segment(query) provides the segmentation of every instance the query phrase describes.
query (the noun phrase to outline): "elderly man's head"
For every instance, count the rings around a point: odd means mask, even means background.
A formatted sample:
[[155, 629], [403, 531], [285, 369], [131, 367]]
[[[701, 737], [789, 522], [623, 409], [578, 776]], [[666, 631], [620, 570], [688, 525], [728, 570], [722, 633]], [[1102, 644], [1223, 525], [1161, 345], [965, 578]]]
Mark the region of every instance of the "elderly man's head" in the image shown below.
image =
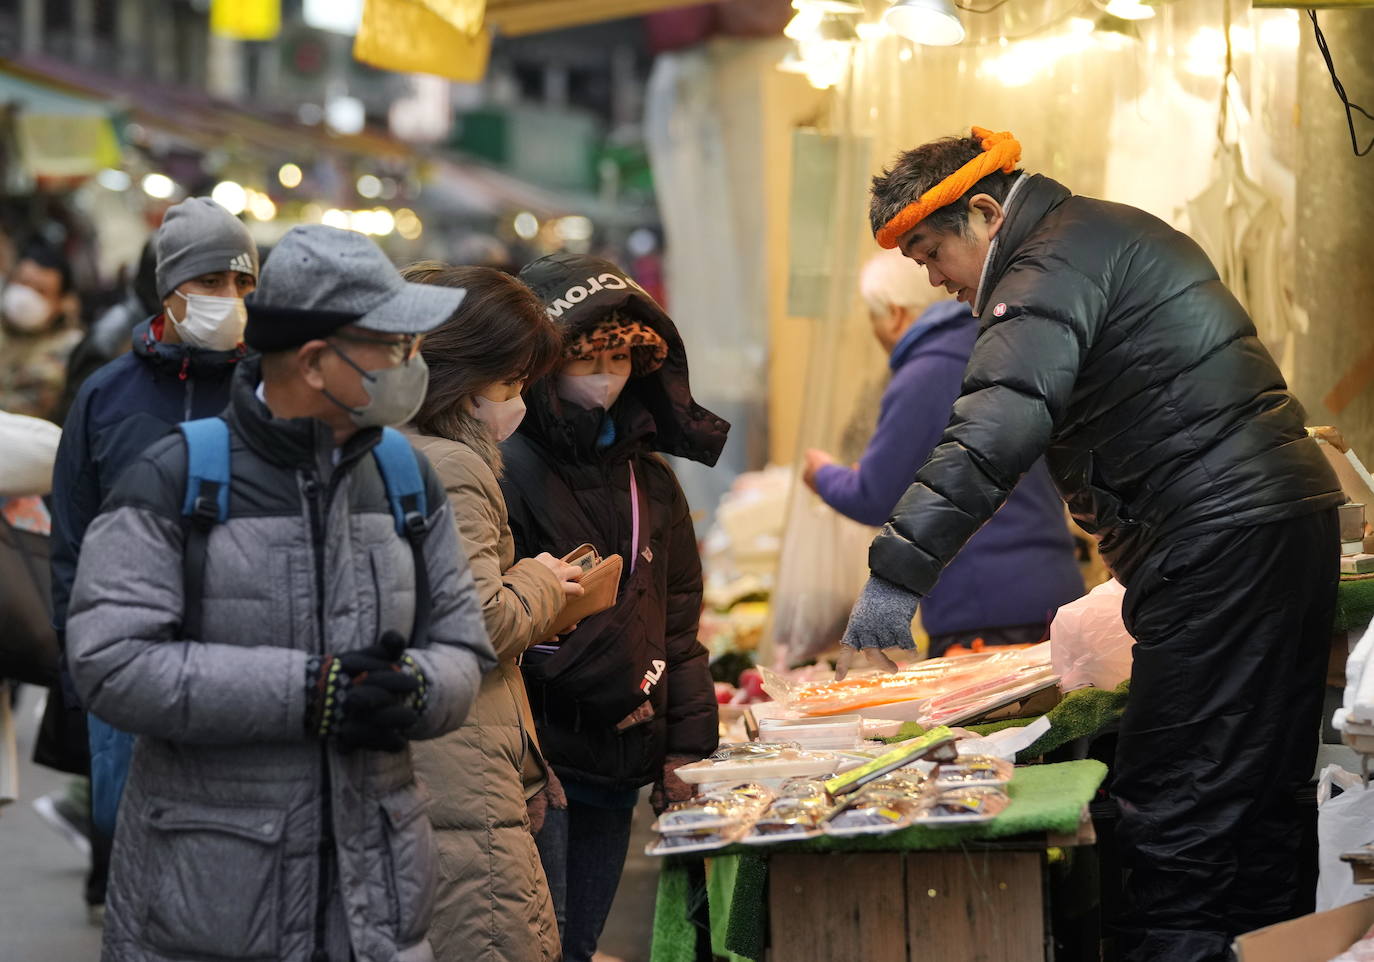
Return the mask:
[[408, 283], [374, 243], [360, 234], [319, 225], [293, 227], [271, 253], [248, 307], [247, 344], [263, 353], [262, 370], [265, 398], [275, 417], [311, 417], [330, 425], [338, 444], [362, 428], [403, 424], [412, 418], [424, 399], [429, 373], [419, 351], [424, 334], [448, 320], [466, 295], [463, 289]]
[[891, 353], [905, 332], [917, 318], [937, 297], [919, 266], [895, 251], [883, 251], [873, 256], [865, 265], [860, 276], [860, 292], [867, 308], [874, 335], [885, 351]]

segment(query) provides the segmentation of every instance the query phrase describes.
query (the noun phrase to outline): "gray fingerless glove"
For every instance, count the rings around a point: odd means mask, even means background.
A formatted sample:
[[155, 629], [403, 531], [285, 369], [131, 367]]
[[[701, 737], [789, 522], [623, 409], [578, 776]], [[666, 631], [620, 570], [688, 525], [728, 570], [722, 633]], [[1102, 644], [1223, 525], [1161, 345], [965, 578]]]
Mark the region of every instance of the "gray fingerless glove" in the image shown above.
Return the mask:
[[915, 648], [910, 627], [920, 600], [919, 595], [876, 576], [871, 575], [854, 607], [841, 644], [857, 649], [870, 648], [901, 648], [910, 650]]

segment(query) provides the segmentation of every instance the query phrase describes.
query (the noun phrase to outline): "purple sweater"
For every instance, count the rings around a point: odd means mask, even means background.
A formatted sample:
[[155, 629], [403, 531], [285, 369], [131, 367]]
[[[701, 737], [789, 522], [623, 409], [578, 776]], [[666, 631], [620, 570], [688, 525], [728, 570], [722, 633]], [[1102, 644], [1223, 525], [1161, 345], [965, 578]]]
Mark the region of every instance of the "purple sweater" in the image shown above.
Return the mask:
[[[930, 636], [1049, 621], [1058, 607], [1083, 595], [1084, 584], [1074, 559], [1072, 540], [1065, 523], [1063, 505], [1042, 459], [1024, 476], [1001, 509], [945, 568], [937, 584], [922, 602], [922, 623]], [[883, 397], [877, 429], [856, 469], [833, 465], [821, 469], [815, 478], [819, 496], [836, 511], [864, 524], [883, 525], [940, 439], [949, 419], [979, 327], [966, 305], [947, 300], [930, 307], [903, 336], [891, 355], [892, 379]]]

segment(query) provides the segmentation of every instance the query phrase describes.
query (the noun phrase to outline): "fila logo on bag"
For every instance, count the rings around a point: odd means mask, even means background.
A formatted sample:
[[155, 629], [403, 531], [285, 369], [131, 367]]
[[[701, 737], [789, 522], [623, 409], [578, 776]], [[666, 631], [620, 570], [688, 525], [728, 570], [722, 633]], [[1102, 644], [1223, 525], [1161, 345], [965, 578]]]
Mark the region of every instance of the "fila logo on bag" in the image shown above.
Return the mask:
[[640, 686], [642, 692], [647, 695], [651, 693], [652, 687], [660, 681], [666, 668], [666, 661], [655, 659], [652, 663], [650, 669], [645, 673], [644, 678]]
[[241, 252], [231, 260], [228, 270], [232, 270], [253, 275], [254, 271], [252, 261], [247, 253]]
[[994, 307], [993, 313], [995, 317], [1003, 317], [1007, 311], [1007, 305], [1004, 303], [999, 303]]

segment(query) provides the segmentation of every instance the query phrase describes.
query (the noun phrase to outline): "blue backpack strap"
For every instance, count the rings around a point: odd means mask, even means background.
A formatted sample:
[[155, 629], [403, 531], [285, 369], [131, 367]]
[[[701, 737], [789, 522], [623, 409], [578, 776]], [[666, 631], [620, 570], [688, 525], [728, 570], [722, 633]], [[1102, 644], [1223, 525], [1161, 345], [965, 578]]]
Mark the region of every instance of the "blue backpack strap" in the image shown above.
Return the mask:
[[182, 510], [182, 515], [210, 525], [227, 520], [229, 509], [230, 468], [230, 446], [228, 425], [222, 418], [214, 417], [180, 423], [178, 427], [186, 439], [188, 464], [185, 495]]
[[182, 637], [197, 640], [201, 627], [201, 602], [204, 591], [204, 576], [209, 533], [215, 524], [227, 520], [229, 512], [230, 477], [230, 437], [227, 422], [217, 417], [180, 423], [178, 427], [185, 438], [187, 449], [187, 478], [182, 513], [189, 521], [183, 557], [183, 600]]
[[384, 427], [380, 441], [372, 451], [384, 483], [397, 534], [407, 539], [412, 549], [415, 577], [416, 605], [410, 647], [422, 647], [426, 642], [431, 610], [431, 601], [424, 546], [428, 515], [426, 486], [418, 459], [421, 455], [414, 450], [403, 434], [393, 428]]
[[373, 452], [384, 482], [397, 532], [401, 537], [409, 537], [412, 530], [423, 532], [427, 517], [426, 490], [417, 460], [417, 453], [399, 431], [388, 427], [382, 429], [382, 438]]

